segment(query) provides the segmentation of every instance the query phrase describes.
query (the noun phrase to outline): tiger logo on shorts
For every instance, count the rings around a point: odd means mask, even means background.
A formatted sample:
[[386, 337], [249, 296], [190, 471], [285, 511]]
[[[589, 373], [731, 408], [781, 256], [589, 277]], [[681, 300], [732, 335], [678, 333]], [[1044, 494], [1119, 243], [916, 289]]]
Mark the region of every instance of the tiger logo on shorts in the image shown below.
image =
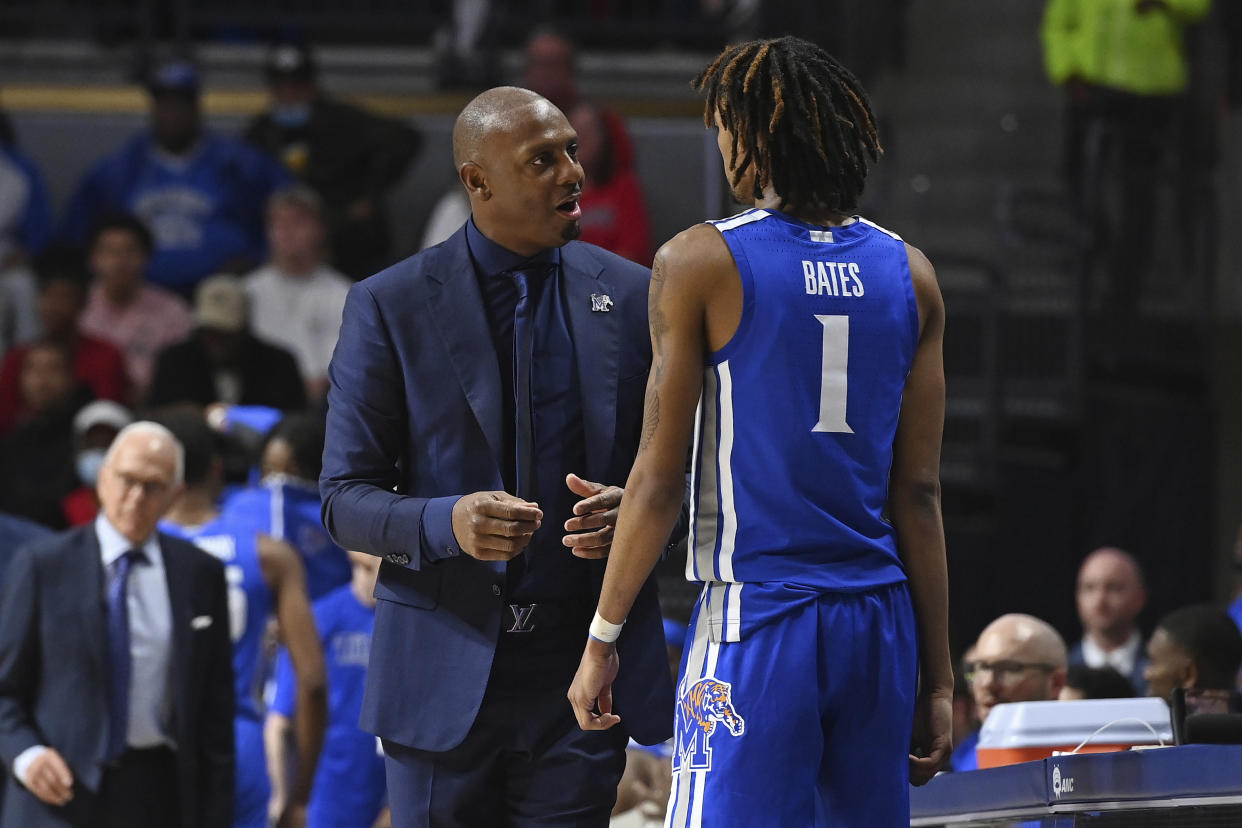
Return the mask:
[[684, 768], [691, 770], [711, 770], [711, 750], [709, 742], [719, 723], [723, 723], [733, 737], [739, 737], [745, 732], [745, 722], [733, 706], [731, 685], [709, 676], [697, 681], [681, 693], [677, 703], [676, 746], [673, 757], [673, 770], [678, 771]]

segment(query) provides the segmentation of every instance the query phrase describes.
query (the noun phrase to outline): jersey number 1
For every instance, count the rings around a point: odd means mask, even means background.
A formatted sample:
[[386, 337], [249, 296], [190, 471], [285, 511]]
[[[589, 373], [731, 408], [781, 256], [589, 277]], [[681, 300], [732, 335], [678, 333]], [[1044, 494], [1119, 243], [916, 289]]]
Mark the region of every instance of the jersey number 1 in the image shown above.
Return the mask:
[[815, 315], [823, 328], [821, 382], [819, 406], [819, 419], [812, 432], [855, 433], [846, 421], [848, 369], [849, 317], [845, 315]]

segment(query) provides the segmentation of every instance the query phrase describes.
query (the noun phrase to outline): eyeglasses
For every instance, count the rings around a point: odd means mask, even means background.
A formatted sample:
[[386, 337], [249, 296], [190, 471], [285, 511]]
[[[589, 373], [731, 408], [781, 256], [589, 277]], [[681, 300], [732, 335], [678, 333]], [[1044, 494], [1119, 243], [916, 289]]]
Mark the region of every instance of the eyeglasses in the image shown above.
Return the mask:
[[1017, 684], [1021, 680], [1024, 673], [1033, 670], [1049, 673], [1056, 669], [1056, 665], [1045, 663], [1038, 663], [1004, 660], [995, 662], [977, 661], [965, 663], [965, 678], [967, 682], [972, 684], [984, 681], [983, 674], [994, 677], [997, 682], [1004, 686], [1011, 686]]
[[120, 483], [123, 489], [127, 491], [139, 487], [145, 497], [150, 497], [162, 495], [169, 490], [170, 485], [164, 481], [144, 480], [127, 473], [113, 470], [113, 473]]

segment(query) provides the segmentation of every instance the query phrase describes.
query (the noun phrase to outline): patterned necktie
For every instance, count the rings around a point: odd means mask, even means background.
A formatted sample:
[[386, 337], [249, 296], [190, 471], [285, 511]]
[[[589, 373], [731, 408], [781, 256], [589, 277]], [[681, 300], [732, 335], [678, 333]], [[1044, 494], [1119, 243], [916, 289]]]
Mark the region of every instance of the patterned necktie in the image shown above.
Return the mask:
[[132, 564], [146, 562], [146, 554], [140, 549], [130, 549], [117, 559], [108, 587], [108, 617], [107, 621], [110, 664], [109, 701], [109, 720], [107, 760], [115, 760], [126, 750], [129, 713], [129, 701], [132, 666], [131, 661], [129, 619], [127, 601], [127, 584]]
[[527, 271], [511, 271], [518, 297], [515, 312], [513, 332], [515, 414], [516, 496], [529, 500], [534, 498], [534, 441], [531, 384], [531, 367], [533, 351], [534, 304], [529, 283], [536, 273]]

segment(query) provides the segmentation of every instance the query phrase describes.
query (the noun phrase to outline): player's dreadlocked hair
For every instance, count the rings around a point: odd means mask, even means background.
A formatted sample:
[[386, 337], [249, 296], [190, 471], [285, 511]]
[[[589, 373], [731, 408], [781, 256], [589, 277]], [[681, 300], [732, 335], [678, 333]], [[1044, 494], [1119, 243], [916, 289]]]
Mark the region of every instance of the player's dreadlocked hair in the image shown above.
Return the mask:
[[847, 213], [855, 209], [864, 185], [868, 167], [882, 152], [868, 98], [857, 78], [821, 48], [802, 39], [788, 36], [779, 39], [755, 41], [728, 47], [692, 83], [694, 89], [706, 92], [705, 123], [711, 128], [716, 114], [732, 135], [732, 151], [736, 159], [740, 143], [744, 152], [733, 171], [735, 187], [752, 164], [756, 199], [770, 182], [783, 207], [818, 208]]

